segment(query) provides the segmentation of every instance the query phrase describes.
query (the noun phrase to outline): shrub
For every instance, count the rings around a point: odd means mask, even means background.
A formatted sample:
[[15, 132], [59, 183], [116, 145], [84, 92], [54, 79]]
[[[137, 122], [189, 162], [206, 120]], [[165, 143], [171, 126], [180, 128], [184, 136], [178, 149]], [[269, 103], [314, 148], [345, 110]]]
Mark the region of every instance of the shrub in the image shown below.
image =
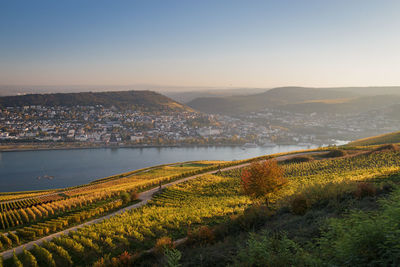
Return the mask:
[[138, 193], [135, 191], [131, 191], [130, 194], [130, 199], [131, 201], [139, 199], [138, 198]]
[[165, 250], [165, 249], [169, 248], [173, 248], [174, 246], [172, 239], [169, 237], [165, 236], [158, 239], [157, 239], [156, 243], [154, 247], [154, 252], [158, 254], [163, 254]]
[[130, 202], [131, 201], [131, 197], [130, 196], [127, 192], [123, 191], [120, 193], [120, 197], [124, 204], [126, 204]]
[[194, 231], [188, 233], [189, 242], [196, 242], [202, 244], [207, 244], [212, 243], [215, 239], [215, 235], [213, 230], [207, 226], [201, 226], [201, 227], [197, 229]]
[[400, 188], [393, 192], [389, 198], [381, 201], [383, 209], [379, 211], [371, 212], [354, 211], [346, 217], [342, 219], [330, 219], [328, 224], [322, 232], [322, 236], [318, 242], [321, 249], [320, 253], [327, 265], [344, 266], [397, 266], [400, 262], [400, 255], [399, 251], [400, 243], [400, 233], [398, 229], [400, 228]]
[[0, 267], [3, 267], [3, 258], [0, 254]]
[[112, 266], [131, 266], [133, 262], [133, 256], [126, 251], [125, 251], [117, 257], [113, 258], [112, 259]]
[[176, 249], [170, 248], [169, 248], [164, 251], [165, 262], [165, 266], [168, 267], [180, 267], [181, 265], [179, 262], [182, 256], [180, 251]]
[[290, 200], [290, 208], [292, 212], [293, 213], [297, 215], [304, 215], [307, 211], [309, 208], [309, 202], [307, 198], [302, 194], [299, 194], [295, 196]]
[[363, 182], [361, 182], [357, 184], [357, 187], [354, 193], [355, 197], [359, 199], [361, 199], [368, 196], [372, 197], [376, 195], [376, 187], [371, 183]]
[[346, 151], [338, 149], [334, 149], [332, 150], [325, 155], [325, 157], [330, 158], [342, 157], [347, 155]]
[[262, 197], [274, 192], [283, 186], [287, 181], [284, 177], [284, 170], [280, 167], [278, 165], [276, 161], [270, 161], [258, 162], [252, 163], [249, 167], [242, 171], [241, 179], [241, 183], [244, 193], [254, 198]]
[[312, 263], [313, 259], [296, 243], [288, 238], [285, 234], [272, 234], [267, 231], [265, 231], [260, 234], [251, 233], [247, 241], [245, 246], [240, 249], [238, 254], [234, 260], [235, 266], [304, 266], [317, 265]]
[[289, 164], [292, 163], [296, 163], [309, 162], [315, 160], [312, 157], [308, 156], [296, 156], [291, 158], [290, 158], [283, 161], [283, 163]]

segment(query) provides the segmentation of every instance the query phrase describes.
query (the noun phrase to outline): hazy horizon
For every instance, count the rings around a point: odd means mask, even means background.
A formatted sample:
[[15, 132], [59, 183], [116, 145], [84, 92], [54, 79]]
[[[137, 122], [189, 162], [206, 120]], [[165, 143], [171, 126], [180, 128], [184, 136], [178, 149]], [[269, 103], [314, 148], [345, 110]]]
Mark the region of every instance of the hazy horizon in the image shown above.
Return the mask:
[[265, 87], [218, 87], [184, 86], [158, 85], [144, 84], [128, 85], [124, 86], [120, 85], [45, 85], [47, 86], [34, 85], [30, 86], [26, 85], [0, 85], [0, 96], [25, 94], [58, 93], [98, 92], [113, 91], [124, 91], [135, 90], [140, 91], [145, 90], [154, 91], [167, 94], [192, 93], [211, 92], [218, 93], [239, 91], [245, 94], [249, 93], [249, 94], [266, 91], [273, 89], [290, 87], [299, 88], [312, 88], [326, 90], [339, 90], [354, 91], [361, 94], [365, 91], [365, 94], [379, 94], [400, 94], [400, 85], [386, 86], [354, 86], [332, 87], [312, 87], [297, 85], [289, 85], [273, 87], [269, 88]]
[[205, 1], [197, 2], [169, 1], [122, 1], [111, 4], [106, 1], [75, 1], [4, 1], [0, 13], [0, 30], [2, 34], [0, 45], [0, 84], [11, 86], [72, 87], [76, 85], [91, 87], [105, 87], [147, 85], [163, 87], [238, 88], [271, 88], [289, 85], [312, 87], [392, 86], [400, 83], [400, 55], [397, 50], [400, 45], [400, 37], [397, 33], [400, 25], [400, 1], [343, 1], [325, 2], [308, 0], [295, 2], [289, 1]]

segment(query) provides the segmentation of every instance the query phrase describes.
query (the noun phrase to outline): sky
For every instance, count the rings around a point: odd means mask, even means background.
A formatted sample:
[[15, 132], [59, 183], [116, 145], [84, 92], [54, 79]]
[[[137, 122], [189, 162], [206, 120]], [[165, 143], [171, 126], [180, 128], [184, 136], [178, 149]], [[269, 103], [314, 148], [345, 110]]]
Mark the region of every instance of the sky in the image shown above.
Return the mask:
[[0, 85], [50, 86], [57, 85], [114, 85], [125, 86], [141, 84], [168, 86], [251, 87], [267, 88], [291, 85], [321, 87], [346, 86], [385, 86], [400, 85], [400, 0], [337, 0], [333, 1], [291, 0], [260, 1], [252, 0], [200, 0], [158, 0], [127, 1], [83, 0], [0, 0]]

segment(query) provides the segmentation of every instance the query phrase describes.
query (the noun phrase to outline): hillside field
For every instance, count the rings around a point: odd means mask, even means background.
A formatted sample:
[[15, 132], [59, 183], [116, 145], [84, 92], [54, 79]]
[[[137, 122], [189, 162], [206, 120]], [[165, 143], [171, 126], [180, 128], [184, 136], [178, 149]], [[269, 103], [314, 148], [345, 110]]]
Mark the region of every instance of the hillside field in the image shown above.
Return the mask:
[[[175, 184], [154, 193], [147, 204], [102, 221], [59, 236], [4, 259], [3, 266], [52, 266], [288, 266], [366, 266], [371, 262], [376, 266], [396, 265], [400, 258], [395, 250], [400, 244], [398, 240], [400, 186], [400, 153], [396, 150], [365, 147], [342, 150], [334, 148], [296, 153], [280, 154], [237, 162], [219, 162], [203, 161], [171, 164], [153, 167], [104, 178], [83, 186], [30, 198], [15, 200], [1, 206], [1, 220], [4, 230], [0, 237], [0, 250], [7, 251], [11, 248], [97, 217], [136, 202], [135, 194], [164, 183], [211, 170], [218, 170], [184, 182]], [[242, 185], [242, 171], [249, 168], [246, 162], [257, 161], [277, 157], [287, 183], [277, 190], [255, 199], [244, 193]], [[244, 167], [223, 169], [237, 164]]]
[[400, 143], [400, 132], [393, 132], [395, 133], [390, 133], [381, 135], [357, 140], [349, 143], [348, 145], [351, 146], [367, 146], [374, 145], [391, 144]]

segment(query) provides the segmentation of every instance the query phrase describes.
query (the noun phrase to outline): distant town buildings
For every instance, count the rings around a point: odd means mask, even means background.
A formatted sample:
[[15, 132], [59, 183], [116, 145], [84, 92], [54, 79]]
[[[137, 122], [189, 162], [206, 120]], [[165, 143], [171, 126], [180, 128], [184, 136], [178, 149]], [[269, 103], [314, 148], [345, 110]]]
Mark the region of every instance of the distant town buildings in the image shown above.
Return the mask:
[[193, 112], [173, 112], [169, 114], [150, 113], [128, 110], [121, 111], [115, 108], [105, 108], [99, 105], [95, 106], [80, 106], [70, 107], [62, 106], [48, 107], [38, 105], [18, 107], [8, 107], [0, 109], [0, 143], [41, 142], [76, 142], [81, 143], [122, 145], [126, 144], [133, 145], [225, 145], [244, 144], [248, 143], [269, 146], [276, 144], [326, 144], [333, 143], [335, 139], [349, 140], [380, 133], [400, 130], [398, 122], [389, 119], [375, 111], [362, 114], [354, 114], [338, 115], [313, 113], [309, 114], [295, 113], [269, 109], [254, 113], [234, 117], [218, 115], [210, 115]]

